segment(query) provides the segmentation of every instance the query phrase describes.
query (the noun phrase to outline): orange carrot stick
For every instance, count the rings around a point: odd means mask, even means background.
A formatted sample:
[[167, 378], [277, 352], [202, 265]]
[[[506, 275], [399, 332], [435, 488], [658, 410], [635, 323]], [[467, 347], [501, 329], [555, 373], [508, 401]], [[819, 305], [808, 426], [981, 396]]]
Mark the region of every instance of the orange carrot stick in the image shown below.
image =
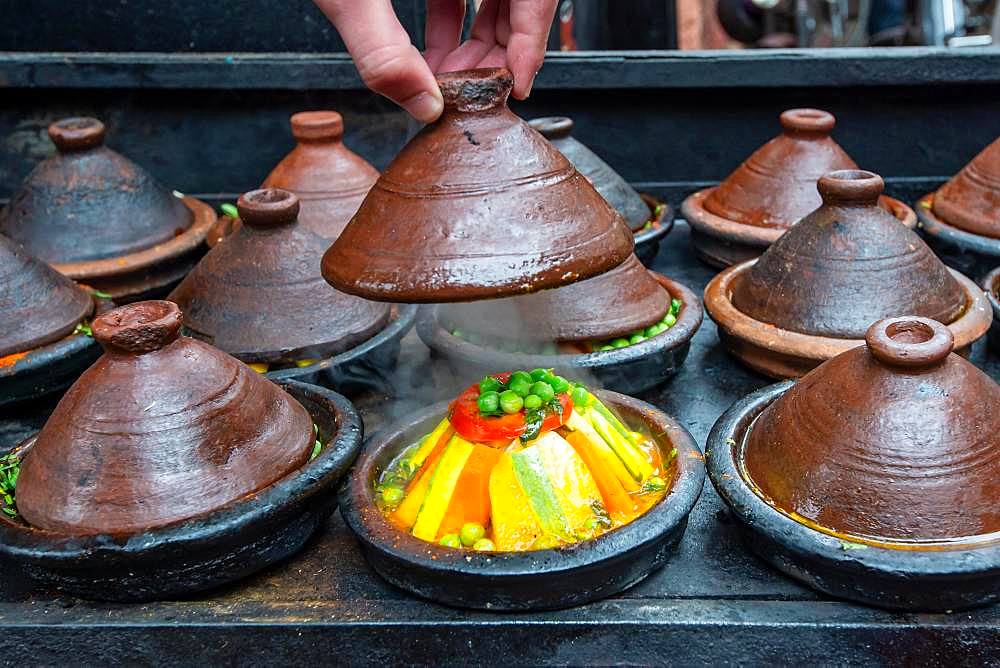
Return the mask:
[[605, 465], [594, 451], [588, 438], [579, 432], [565, 430], [564, 437], [573, 447], [583, 460], [592, 475], [603, 498], [608, 514], [619, 513], [630, 515], [635, 512], [635, 505], [611, 470]]
[[445, 430], [417, 473], [407, 486], [403, 500], [391, 515], [392, 521], [407, 531], [413, 526], [430, 482], [431, 474], [436, 467], [449, 441], [456, 431], [450, 427]]
[[489, 491], [489, 476], [504, 450], [477, 443], [460, 476], [448, 508], [440, 526], [438, 537], [451, 533], [458, 533], [465, 522], [476, 522], [486, 527], [490, 521], [491, 509]]

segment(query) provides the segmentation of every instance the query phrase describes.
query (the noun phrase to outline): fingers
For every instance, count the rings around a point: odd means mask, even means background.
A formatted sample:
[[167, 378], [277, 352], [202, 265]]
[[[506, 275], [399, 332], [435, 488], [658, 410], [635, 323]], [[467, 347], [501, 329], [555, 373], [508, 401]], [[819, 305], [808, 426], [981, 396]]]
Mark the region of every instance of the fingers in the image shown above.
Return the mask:
[[446, 56], [459, 46], [464, 20], [466, 4], [464, 0], [426, 0], [427, 14], [425, 33], [425, 45], [424, 58], [432, 71], [437, 71], [439, 66]]
[[368, 87], [397, 103], [418, 120], [428, 122], [435, 120], [443, 111], [443, 99], [431, 70], [399, 22], [388, 0], [314, 0], [319, 7], [334, 24], [348, 48], [363, 80]]
[[437, 71], [444, 72], [468, 69], [479, 67], [481, 62], [496, 44], [495, 31], [499, 7], [501, 0], [484, 0], [477, 13], [471, 31], [470, 38], [441, 61]]
[[513, 94], [515, 98], [524, 99], [529, 95], [536, 75], [543, 62], [549, 33], [558, 0], [508, 0], [509, 8], [510, 37], [507, 41], [507, 65], [514, 76]]

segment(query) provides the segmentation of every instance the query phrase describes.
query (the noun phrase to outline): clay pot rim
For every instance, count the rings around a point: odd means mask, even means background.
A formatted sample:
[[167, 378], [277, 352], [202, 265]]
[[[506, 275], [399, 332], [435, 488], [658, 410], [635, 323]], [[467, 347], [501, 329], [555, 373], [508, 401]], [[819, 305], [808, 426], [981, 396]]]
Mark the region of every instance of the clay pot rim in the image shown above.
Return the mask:
[[[336, 481], [347, 470], [360, 450], [363, 438], [363, 427], [360, 414], [349, 400], [333, 390], [293, 380], [277, 382], [297, 401], [301, 398], [314, 423], [320, 426], [320, 437], [324, 445], [318, 456], [265, 488], [215, 510], [157, 528], [124, 534], [68, 535], [32, 527], [11, 520], [5, 516], [0, 517], [0, 555], [19, 560], [53, 566], [64, 564], [71, 566], [80, 561], [159, 558], [175, 554], [178, 550], [197, 548], [248, 529], [253, 525], [281, 516], [306, 502]], [[30, 447], [37, 433], [4, 452]], [[326, 421], [336, 427], [332, 440], [322, 425]]]
[[[389, 558], [415, 565], [419, 569], [479, 578], [502, 578], [515, 576], [535, 576], [541, 578], [589, 567], [618, 558], [673, 531], [686, 520], [701, 493], [705, 476], [704, 457], [692, 435], [676, 420], [652, 405], [637, 399], [606, 390], [596, 390], [596, 394], [611, 407], [642, 415], [650, 432], [666, 434], [677, 451], [677, 475], [669, 492], [645, 513], [626, 525], [588, 541], [561, 548], [520, 552], [475, 552], [453, 549], [420, 540], [392, 525], [375, 505], [373, 488], [369, 483], [380, 459], [411, 444], [414, 437], [433, 428], [447, 411], [450, 400], [439, 402], [389, 425], [368, 439], [361, 455], [340, 489], [339, 500], [344, 521], [361, 542]], [[550, 558], [555, 563], [540, 567], [539, 562]]]
[[934, 213], [932, 206], [934, 193], [928, 193], [918, 200], [915, 207], [919, 221], [917, 226], [928, 235], [940, 238], [962, 249], [987, 256], [1000, 258], [1000, 238], [993, 238], [969, 232], [954, 226], [944, 221]]
[[182, 233], [167, 241], [130, 254], [89, 261], [66, 263], [53, 263], [52, 266], [61, 273], [75, 280], [85, 281], [120, 276], [162, 264], [178, 258], [192, 251], [205, 242], [206, 235], [217, 219], [217, 214], [211, 206], [193, 197], [183, 196], [182, 203], [195, 215], [192, 224]]
[[[640, 229], [633, 232], [635, 246], [660, 240], [672, 231], [675, 223], [675, 211], [671, 205], [649, 194], [639, 192], [639, 195], [649, 208], [651, 217], [652, 227], [647, 230]], [[656, 216], [656, 208], [662, 206], [660, 213]]]
[[658, 352], [674, 350], [689, 343], [701, 325], [704, 313], [701, 301], [689, 288], [658, 273], [650, 271], [654, 279], [673, 297], [680, 298], [683, 304], [675, 325], [660, 334], [640, 343], [609, 351], [574, 354], [540, 354], [510, 353], [485, 347], [454, 336], [438, 322], [436, 304], [421, 307], [417, 320], [417, 332], [423, 342], [433, 351], [440, 351], [448, 357], [457, 356], [476, 360], [478, 364], [501, 365], [516, 360], [515, 367], [544, 368], [572, 366], [581, 369], [610, 366], [634, 362]]
[[1000, 320], [1000, 265], [983, 277], [981, 285], [985, 291], [987, 298], [993, 309], [996, 320]]
[[[755, 264], [756, 258], [723, 270], [706, 285], [704, 296], [705, 308], [711, 318], [727, 335], [772, 353], [821, 362], [865, 343], [864, 338], [852, 339], [842, 339], [805, 334], [783, 329], [757, 320], [739, 310], [731, 301], [732, 286], [737, 277]], [[984, 335], [989, 329], [993, 316], [985, 294], [973, 281], [956, 270], [947, 268], [966, 293], [966, 308], [958, 318], [947, 325], [955, 338], [955, 351], [963, 350]]]
[[[911, 543], [874, 543], [859, 537], [846, 540], [809, 527], [774, 508], [756, 493], [744, 478], [737, 462], [736, 448], [740, 447], [757, 416], [794, 385], [794, 381], [784, 381], [763, 388], [737, 401], [717, 420], [708, 437], [706, 448], [706, 463], [710, 480], [731, 511], [754, 532], [763, 534], [791, 555], [806, 554], [814, 558], [818, 557], [834, 568], [864, 569], [903, 580], [995, 572], [1000, 571], [1000, 539], [975, 545], [959, 543], [948, 547], [941, 543], [932, 544], [934, 549], [914, 550]], [[866, 544], [864, 549], [844, 548], [845, 544]]]
[[[691, 226], [701, 233], [735, 243], [762, 248], [766, 248], [786, 232], [788, 228], [755, 226], [724, 218], [708, 211], [703, 205], [705, 199], [719, 186], [713, 186], [693, 193], [684, 200], [681, 207], [682, 216]], [[915, 229], [917, 225], [917, 214], [904, 202], [882, 194], [880, 201], [888, 207], [891, 214], [908, 228]]]

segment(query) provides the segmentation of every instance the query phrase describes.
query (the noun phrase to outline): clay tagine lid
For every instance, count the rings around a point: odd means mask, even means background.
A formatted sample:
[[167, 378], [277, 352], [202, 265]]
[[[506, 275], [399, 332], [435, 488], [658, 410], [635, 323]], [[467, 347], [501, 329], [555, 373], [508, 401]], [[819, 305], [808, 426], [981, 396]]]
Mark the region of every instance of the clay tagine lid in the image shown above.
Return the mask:
[[278, 163], [263, 183], [262, 188], [278, 188], [290, 191], [298, 196], [301, 204], [300, 223], [329, 240], [337, 238], [356, 211], [379, 175], [378, 171], [365, 160], [345, 146], [343, 142], [344, 126], [342, 116], [335, 111], [308, 111], [294, 114], [291, 118], [292, 133], [297, 143], [294, 149]]
[[366, 300], [331, 289], [320, 274], [320, 260], [329, 242], [297, 222], [300, 203], [294, 194], [280, 189], [264, 189], [243, 194], [237, 205], [243, 225], [223, 242], [214, 247], [169, 296], [185, 313], [186, 326], [192, 334], [248, 362], [274, 362], [333, 355], [366, 340], [385, 326], [390, 318], [390, 305]]
[[750, 431], [745, 451], [745, 470], [754, 483], [778, 508], [835, 532], [894, 541], [935, 541], [976, 536], [1000, 531], [1000, 426], [1000, 386], [969, 362], [952, 352], [953, 340], [950, 330], [934, 320], [907, 316], [877, 321], [866, 333], [867, 346], [860, 346], [829, 360], [800, 380], [761, 414]]
[[622, 214], [630, 228], [634, 231], [640, 230], [650, 219], [650, 209], [639, 194], [609, 165], [590, 149], [571, 135], [574, 125], [573, 119], [566, 117], [545, 117], [530, 120], [529, 124], [553, 144], [591, 183], [600, 195]]
[[173, 238], [193, 224], [193, 214], [180, 198], [160, 185], [141, 167], [104, 145], [105, 126], [95, 118], [69, 118], [53, 123], [47, 131], [59, 152], [35, 166], [0, 217], [0, 232], [20, 243], [32, 254], [49, 263], [71, 263], [121, 256], [149, 248]]
[[857, 165], [830, 136], [835, 123], [834, 115], [818, 109], [789, 109], [779, 116], [783, 132], [757, 150], [719, 185], [704, 201], [704, 208], [711, 213], [729, 220], [753, 226], [786, 228], [822, 204], [814, 187], [819, 177], [831, 171], [857, 169]]
[[19, 245], [0, 235], [0, 314], [0, 357], [29, 350], [58, 340], [73, 332], [77, 324], [93, 312], [94, 304], [92, 297], [87, 291], [45, 263], [27, 254]]
[[437, 75], [446, 106], [441, 118], [423, 129], [402, 149], [373, 187], [354, 217], [323, 258], [323, 275], [335, 288], [371, 299], [401, 302], [450, 302], [511, 296], [561, 286], [605, 272], [623, 262], [632, 252], [633, 236], [621, 217], [557, 149], [507, 108], [506, 102], [514, 80], [507, 69], [479, 69]]
[[278, 387], [233, 358], [204, 343], [180, 335], [182, 316], [175, 303], [148, 300], [115, 309], [93, 320], [93, 334], [106, 353], [67, 391], [23, 460], [17, 486], [18, 511], [31, 526], [68, 534], [132, 533], [201, 515], [264, 488], [307, 462], [314, 443], [312, 421], [306, 410]]
[[627, 334], [660, 321], [670, 309], [671, 297], [633, 254], [624, 263], [604, 274], [564, 287], [511, 298], [449, 305], [442, 314], [452, 328], [506, 340], [537, 341], [583, 341], [608, 339]]
[[832, 172], [820, 178], [817, 187], [824, 203], [774, 242], [751, 268], [736, 279], [732, 296], [734, 306], [752, 318], [794, 332], [827, 337], [861, 339], [871, 323], [881, 318], [906, 313], [931, 318], [947, 324], [962, 314], [966, 304], [966, 293], [950, 272], [918, 236], [877, 205], [884, 186], [881, 176], [861, 170]]
[[987, 147], [936, 192], [933, 199], [933, 212], [946, 223], [972, 233], [993, 238], [1000, 238], [1000, 138]]

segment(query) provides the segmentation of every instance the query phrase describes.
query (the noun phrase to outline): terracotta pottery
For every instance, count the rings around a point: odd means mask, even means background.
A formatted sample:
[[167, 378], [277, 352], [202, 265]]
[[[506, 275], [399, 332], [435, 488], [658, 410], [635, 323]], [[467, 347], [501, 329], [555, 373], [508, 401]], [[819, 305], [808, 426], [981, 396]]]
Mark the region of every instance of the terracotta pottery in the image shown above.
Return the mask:
[[564, 287], [511, 298], [450, 305], [443, 307], [441, 317], [455, 328], [509, 341], [584, 341], [614, 338], [659, 322], [670, 310], [670, 296], [633, 254], [622, 264], [603, 274]]
[[129, 533], [158, 527], [210, 512], [273, 483], [306, 462], [313, 448], [313, 429], [309, 413], [283, 391], [236, 360], [203, 343], [180, 335], [182, 314], [173, 302], [149, 301], [118, 308], [96, 318], [91, 328], [106, 352], [65, 394], [23, 460], [17, 487], [17, 509], [30, 526], [65, 534]]
[[659, 251], [660, 245], [666, 235], [670, 233], [674, 225], [674, 209], [668, 204], [646, 194], [640, 194], [648, 209], [649, 219], [646, 225], [634, 233], [634, 253], [645, 266], [651, 267]]
[[395, 528], [374, 504], [375, 479], [399, 452], [432, 429], [446, 412], [449, 404], [444, 401], [383, 429], [368, 442], [340, 493], [341, 514], [358, 539], [369, 564], [386, 580], [417, 595], [448, 605], [497, 611], [562, 608], [600, 599], [627, 589], [664, 565], [670, 559], [686, 528], [687, 518], [700, 494], [704, 480], [704, 459], [693, 438], [681, 424], [648, 403], [612, 392], [598, 391], [598, 397], [630, 426], [659, 436], [660, 448], [677, 448], [675, 480], [668, 494], [642, 516], [595, 539], [559, 549], [512, 552], [471, 553], [425, 542]]
[[438, 305], [422, 307], [417, 323], [417, 333], [435, 356], [444, 358], [456, 377], [480, 377], [497, 369], [522, 368], [552, 368], [568, 378], [585, 382], [596, 382], [602, 387], [626, 393], [640, 393], [661, 384], [676, 373], [686, 358], [691, 342], [703, 319], [703, 309], [697, 295], [687, 287], [660, 274], [650, 273], [671, 298], [680, 299], [683, 304], [672, 327], [639, 343], [618, 349], [581, 354], [537, 354], [502, 349], [498, 346], [472, 342], [454, 335], [454, 329], [442, 313], [446, 307]]
[[982, 285], [986, 292], [988, 300], [993, 311], [994, 319], [989, 334], [989, 343], [995, 352], [1000, 353], [1000, 267], [998, 267], [985, 276], [983, 280]]
[[719, 420], [709, 438], [708, 457], [713, 483], [743, 525], [753, 549], [785, 572], [833, 595], [894, 608], [939, 610], [966, 607], [1000, 599], [1000, 429], [1000, 386], [970, 363], [951, 353], [954, 343], [950, 330], [936, 320], [904, 315], [875, 322], [866, 334], [866, 344], [829, 360], [797, 383], [771, 387], [738, 403]]
[[[0, 556], [44, 586], [87, 598], [118, 601], [172, 599], [238, 580], [294, 554], [320, 529], [336, 506], [336, 485], [357, 454], [362, 444], [362, 420], [351, 403], [331, 390], [293, 381], [280, 383], [292, 399], [276, 388], [267, 390], [281, 403], [294, 400], [303, 406], [317, 429], [316, 437], [322, 444], [319, 454], [261, 490], [245, 495], [213, 511], [169, 525], [132, 534], [69, 535], [51, 532], [3, 515], [0, 519]], [[174, 502], [183, 503], [192, 488], [181, 472], [177, 481], [169, 481]], [[24, 460], [30, 459], [41, 435], [30, 437], [13, 450]], [[261, 431], [274, 437], [279, 430], [252, 417]], [[17, 501], [19, 505], [28, 483], [18, 480]], [[285, 446], [289, 453], [298, 437], [292, 434]], [[243, 382], [240, 372], [234, 377]]]
[[88, 292], [41, 261], [31, 256], [19, 245], [0, 235], [0, 314], [0, 358], [16, 353], [24, 352], [59, 340], [72, 333], [78, 324], [94, 311], [94, 300]]
[[223, 214], [218, 216], [217, 221], [213, 224], [206, 237], [205, 242], [208, 247], [212, 248], [224, 239], [241, 227], [242, 223], [239, 218]]
[[116, 299], [130, 299], [160, 290], [178, 281], [191, 267], [216, 216], [210, 207], [192, 198], [181, 198], [158, 184], [143, 168], [103, 145], [106, 127], [94, 118], [68, 118], [49, 125], [49, 134], [59, 152], [36, 166], [0, 215], [0, 232], [23, 245], [28, 252], [49, 263], [65, 275], [112, 295]]
[[[815, 189], [817, 179], [832, 171], [857, 169], [857, 165], [830, 136], [836, 120], [831, 113], [815, 109], [790, 109], [781, 114], [782, 133], [756, 151], [718, 186], [700, 191], [686, 198], [681, 211], [692, 227], [692, 241], [700, 258], [715, 266], [725, 267], [757, 256], [797, 221], [818, 207], [822, 202]], [[883, 196], [880, 204], [911, 229], [916, 223], [915, 213], [902, 202]]]
[[533, 119], [529, 121], [530, 125], [552, 143], [594, 187], [601, 196], [620, 212], [633, 232], [640, 230], [650, 218], [648, 208], [640, 195], [609, 165], [586, 146], [572, 136], [574, 123], [571, 118], [563, 116], [553, 116]]
[[320, 260], [329, 242], [298, 222], [299, 202], [295, 194], [274, 188], [245, 193], [237, 204], [243, 224], [237, 232], [212, 249], [169, 296], [185, 313], [185, 324], [190, 333], [247, 362], [279, 363], [335, 355], [369, 338], [389, 322], [390, 305], [373, 302], [332, 290], [320, 274]]
[[830, 173], [820, 179], [818, 187], [825, 203], [794, 226], [759, 258], [726, 270], [710, 281], [705, 293], [706, 309], [719, 326], [720, 337], [732, 353], [756, 370], [778, 378], [797, 377], [823, 361], [859, 344], [869, 324], [881, 318], [906, 313], [935, 318], [951, 327], [959, 350], [964, 351], [987, 331], [992, 317], [981, 291], [970, 280], [942, 265], [915, 233], [898, 224], [876, 205], [883, 180], [869, 171], [851, 170]]
[[557, 287], [600, 274], [622, 263], [632, 252], [633, 238], [619, 213], [610, 206], [560, 152], [507, 108], [506, 102], [514, 80], [507, 69], [482, 69], [440, 74], [437, 78], [446, 102], [443, 116], [417, 134], [390, 164], [368, 194], [356, 215], [323, 257], [323, 276], [337, 289], [371, 299], [407, 303], [467, 301], [508, 296]]

